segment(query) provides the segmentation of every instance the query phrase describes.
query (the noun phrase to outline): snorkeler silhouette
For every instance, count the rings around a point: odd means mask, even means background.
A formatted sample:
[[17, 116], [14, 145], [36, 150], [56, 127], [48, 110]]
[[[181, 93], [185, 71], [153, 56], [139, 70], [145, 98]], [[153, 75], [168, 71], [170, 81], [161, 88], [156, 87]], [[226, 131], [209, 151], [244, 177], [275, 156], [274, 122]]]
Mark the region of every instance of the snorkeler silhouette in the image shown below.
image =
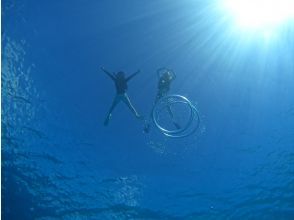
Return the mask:
[[171, 82], [176, 79], [176, 76], [174, 72], [165, 68], [161, 68], [157, 70], [158, 82], [158, 89], [155, 101], [155, 105], [157, 103], [159, 99], [165, 96], [166, 96], [170, 89]]
[[[167, 95], [170, 89], [171, 82], [175, 80], [176, 78], [176, 77], [175, 73], [171, 70], [165, 68], [161, 68], [157, 70], [158, 81], [158, 85], [157, 87], [158, 89], [154, 104], [155, 106], [159, 100], [163, 97]], [[174, 116], [170, 106], [169, 107], [168, 105], [167, 110], [170, 116], [173, 121], [172, 122], [177, 129], [178, 129], [182, 128], [173, 120]], [[150, 124], [147, 120], [145, 123], [144, 130], [145, 133], [148, 133], [150, 129]], [[151, 118], [152, 116], [152, 112], [150, 116]]]
[[139, 70], [131, 75], [127, 77], [125, 77], [125, 73], [121, 71], [115, 74], [113, 74], [101, 67], [102, 70], [114, 81], [116, 89], [116, 95], [106, 117], [105, 122], [104, 120], [104, 125], [107, 126], [112, 115], [112, 112], [116, 106], [120, 101], [123, 101], [129, 108], [138, 119], [142, 119], [142, 118], [135, 109], [132, 104], [126, 92], [127, 92], [128, 87], [127, 85], [128, 81], [138, 74], [140, 72]]

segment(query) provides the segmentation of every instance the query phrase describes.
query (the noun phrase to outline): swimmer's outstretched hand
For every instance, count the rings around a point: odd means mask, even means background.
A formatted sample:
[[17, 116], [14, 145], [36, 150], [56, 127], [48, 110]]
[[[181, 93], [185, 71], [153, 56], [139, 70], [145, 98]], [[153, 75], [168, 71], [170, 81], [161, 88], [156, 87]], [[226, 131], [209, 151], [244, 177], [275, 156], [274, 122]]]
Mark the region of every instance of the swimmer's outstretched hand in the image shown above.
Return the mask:
[[101, 70], [105, 72], [110, 72], [104, 68], [105, 67], [100, 67]]
[[112, 80], [115, 80], [115, 76], [113, 75], [114, 74], [108, 71], [103, 67], [100, 67], [102, 71], [108, 75]]
[[110, 72], [108, 71], [104, 68], [104, 67], [100, 67], [101, 70], [105, 72]]
[[104, 72], [108, 72], [104, 67], [100, 67], [100, 69]]

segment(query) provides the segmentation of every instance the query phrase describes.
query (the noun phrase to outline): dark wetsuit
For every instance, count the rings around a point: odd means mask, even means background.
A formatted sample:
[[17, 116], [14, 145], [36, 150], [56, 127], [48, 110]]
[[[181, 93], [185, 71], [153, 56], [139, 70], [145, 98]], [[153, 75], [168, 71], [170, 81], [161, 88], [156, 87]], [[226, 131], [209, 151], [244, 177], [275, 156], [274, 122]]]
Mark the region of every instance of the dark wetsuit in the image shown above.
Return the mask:
[[170, 89], [170, 85], [172, 80], [166, 79], [165, 77], [161, 77], [159, 80], [158, 85], [158, 91], [156, 96], [155, 103], [161, 98], [166, 95], [167, 95], [167, 94]]
[[127, 79], [123, 78], [117, 78], [114, 80], [117, 94], [122, 94], [126, 93], [126, 92], [128, 88], [127, 83]]

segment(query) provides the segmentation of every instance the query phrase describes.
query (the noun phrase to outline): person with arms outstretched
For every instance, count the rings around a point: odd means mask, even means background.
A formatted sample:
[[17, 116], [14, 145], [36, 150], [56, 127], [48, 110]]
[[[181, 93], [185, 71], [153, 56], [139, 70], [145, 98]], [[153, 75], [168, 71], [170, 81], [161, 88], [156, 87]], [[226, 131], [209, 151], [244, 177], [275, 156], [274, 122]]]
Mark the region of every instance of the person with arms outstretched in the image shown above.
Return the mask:
[[132, 104], [127, 94], [128, 85], [127, 84], [130, 80], [140, 72], [139, 70], [136, 72], [127, 77], [126, 77], [124, 72], [120, 71], [115, 74], [108, 71], [102, 67], [101, 69], [112, 79], [115, 84], [116, 90], [116, 95], [113, 100], [113, 102], [109, 110], [104, 122], [104, 125], [107, 126], [112, 115], [112, 113], [117, 104], [122, 101], [125, 103], [135, 116], [136, 118], [141, 119], [143, 118], [138, 114], [138, 113]]

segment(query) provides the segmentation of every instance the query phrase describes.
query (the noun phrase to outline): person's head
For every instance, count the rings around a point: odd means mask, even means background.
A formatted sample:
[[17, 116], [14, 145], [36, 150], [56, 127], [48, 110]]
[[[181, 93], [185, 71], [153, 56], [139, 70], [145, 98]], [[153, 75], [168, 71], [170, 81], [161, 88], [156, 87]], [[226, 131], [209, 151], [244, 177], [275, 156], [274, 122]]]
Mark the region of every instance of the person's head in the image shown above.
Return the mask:
[[121, 71], [119, 71], [116, 75], [116, 77], [120, 79], [124, 79], [125, 77], [125, 73]]

